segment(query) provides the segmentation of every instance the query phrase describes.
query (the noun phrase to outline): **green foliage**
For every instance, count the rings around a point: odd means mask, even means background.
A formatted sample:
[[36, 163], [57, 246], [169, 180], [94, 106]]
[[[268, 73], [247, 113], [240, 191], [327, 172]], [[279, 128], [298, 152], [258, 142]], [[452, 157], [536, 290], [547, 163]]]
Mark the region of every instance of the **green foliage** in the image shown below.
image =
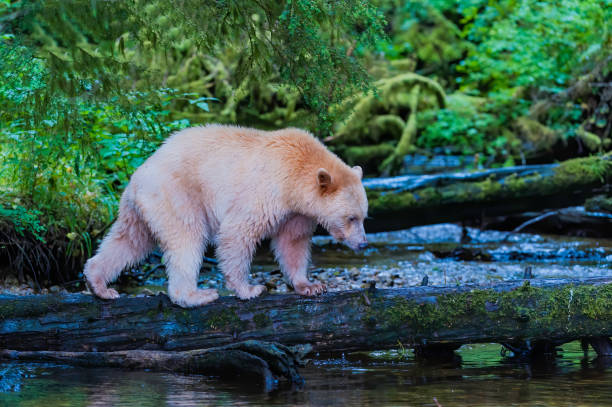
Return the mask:
[[268, 1], [258, 2], [231, 1], [213, 2], [188, 1], [174, 2], [134, 0], [118, 2], [80, 0], [20, 1], [3, 5], [8, 12], [4, 18], [8, 31], [33, 50], [35, 55], [43, 60], [48, 73], [38, 106], [43, 106], [57, 94], [73, 97], [106, 98], [110, 95], [119, 96], [119, 102], [130, 102], [122, 97], [126, 88], [136, 85], [141, 91], [163, 87], [165, 63], [158, 55], [183, 53], [183, 59], [193, 52], [215, 56], [232, 47], [233, 59], [239, 61], [233, 80], [240, 86], [246, 78], [260, 80], [275, 74], [281, 84], [289, 84], [299, 90], [305, 104], [318, 115], [321, 125], [329, 125], [328, 107], [356, 90], [368, 88], [368, 75], [356, 59], [347, 52], [348, 46], [371, 46], [381, 37], [383, 20], [377, 9], [367, 3], [349, 0], [341, 2], [294, 0], [283, 2]]
[[[7, 81], [0, 88], [0, 102], [7, 107], [0, 116], [0, 134], [3, 176], [0, 180], [0, 186], [6, 194], [4, 199], [44, 213], [44, 222], [50, 230], [58, 228], [67, 232], [88, 230], [108, 221], [116, 204], [117, 196], [109, 193], [121, 188], [127, 181], [129, 176], [170, 132], [188, 125], [187, 121], [167, 121], [169, 111], [163, 109], [175, 95], [171, 90], [157, 91], [153, 98], [141, 92], [129, 92], [123, 97], [133, 102], [133, 110], [125, 111], [112, 97], [108, 102], [84, 101], [76, 106], [68, 106], [73, 102], [63, 97], [56, 98], [43, 121], [32, 118], [16, 118], [36, 85], [43, 82], [46, 73], [40, 66], [40, 61], [31, 59], [23, 47], [8, 46], [2, 43], [0, 50], [15, 61], [4, 59], [0, 73]], [[73, 108], [69, 116], [61, 118], [59, 110]], [[73, 122], [63, 131], [60, 122], [69, 118]], [[23, 65], [18, 75], [13, 69], [16, 60]], [[147, 100], [156, 101], [152, 105]]]
[[[132, 101], [132, 108], [126, 111], [114, 98], [104, 101], [81, 99], [79, 103], [61, 94], [47, 104], [47, 110], [36, 112], [36, 93], [44, 87], [48, 72], [39, 59], [33, 58], [29, 49], [14, 43], [12, 38], [0, 40], [0, 78], [0, 104], [5, 108], [0, 111], [0, 229], [11, 266], [22, 275], [23, 267], [33, 274], [34, 280], [55, 282], [73, 278], [74, 267], [80, 269], [81, 262], [92, 253], [95, 242], [112, 218], [117, 206], [118, 196], [129, 176], [170, 132], [188, 126], [187, 120], [169, 120], [169, 111], [165, 109], [178, 95], [171, 89], [158, 90], [152, 98], [146, 93], [134, 91], [127, 92], [121, 97]], [[71, 258], [77, 261], [63, 261]]]
[[607, 23], [612, 16], [608, 1], [592, 1], [565, 0], [558, 2], [542, 2], [533, 0], [492, 2], [481, 0], [474, 0], [469, 2], [462, 2], [458, 9], [462, 13], [463, 35], [476, 45], [459, 65], [458, 70], [466, 74], [463, 89], [472, 89], [476, 86], [483, 90], [494, 92], [500, 89], [510, 89], [518, 87], [527, 87], [546, 92], [560, 92], [570, 85], [578, 67], [585, 69], [597, 62], [602, 51], [609, 53], [611, 34]]
[[495, 122], [494, 116], [486, 113], [477, 113], [469, 116], [450, 109], [443, 109], [436, 111], [427, 111], [422, 114], [423, 126], [423, 132], [420, 137], [418, 145], [422, 147], [430, 147], [450, 145], [452, 144], [462, 146], [462, 154], [473, 154], [484, 149], [485, 143], [485, 137], [488, 130]]
[[416, 60], [418, 66], [436, 74], [437, 78], [452, 75], [453, 64], [462, 59], [465, 54], [473, 45], [469, 42], [464, 40], [461, 28], [445, 15], [451, 13], [455, 1], [390, 1], [381, 3], [389, 22], [391, 32], [387, 40], [379, 42], [378, 49], [385, 54], [386, 58], [393, 60], [401, 58], [410, 58]]
[[[560, 3], [530, 0], [493, 2], [482, 0], [460, 1], [450, 0], [402, 2], [388, 1], [379, 2], [389, 22], [389, 39], [378, 43], [377, 49], [388, 61], [386, 70], [373, 63], [373, 70], [385, 78], [396, 70], [395, 61], [411, 60], [415, 62], [409, 69], [442, 85], [448, 96], [448, 106], [419, 106], [416, 128], [404, 140], [413, 140], [411, 148], [404, 142], [400, 142], [396, 151], [386, 159], [381, 169], [394, 171], [400, 169], [402, 156], [418, 147], [430, 151], [435, 148], [453, 153], [486, 155], [489, 165], [492, 159], [495, 165], [512, 164], [517, 160], [549, 158], [556, 148], [568, 146], [567, 139], [578, 138], [577, 143], [592, 152], [612, 148], [611, 121], [612, 100], [605, 93], [612, 69], [612, 36], [606, 22], [612, 20], [612, 8], [603, 0], [589, 1], [565, 0]], [[351, 126], [352, 118], [337, 134], [348, 131], [352, 140], [360, 144], [398, 139], [394, 126], [386, 134], [381, 134], [375, 120], [369, 123], [362, 107], [379, 115], [395, 114], [386, 107], [371, 106], [371, 96], [354, 102], [355, 109], [352, 115], [360, 119], [360, 126]], [[411, 89], [397, 89], [392, 98], [409, 100]], [[398, 116], [407, 121], [406, 112]]]
[[[597, 140], [586, 132], [582, 123], [585, 118], [595, 113], [590, 104], [599, 104], [597, 93], [603, 90], [579, 83], [582, 76], [589, 77], [588, 82], [605, 81], [605, 71], [609, 72], [612, 46], [612, 36], [607, 23], [612, 19], [612, 9], [608, 1], [602, 0], [587, 1], [565, 0], [558, 2], [541, 2], [529, 0], [491, 3], [483, 0], [462, 2], [458, 9], [462, 16], [461, 22], [464, 37], [474, 45], [456, 68], [461, 75], [456, 78], [460, 91], [488, 97], [495, 104], [505, 107], [512, 115], [499, 123], [506, 128], [514, 127], [514, 118], [528, 114], [565, 138], [580, 135], [591, 150], [596, 150]], [[538, 111], [537, 106], [544, 98], [553, 101]], [[602, 137], [610, 138], [609, 132]]]
[[28, 231], [32, 233], [34, 237], [44, 243], [45, 239], [44, 237], [47, 231], [47, 229], [40, 221], [41, 212], [37, 210], [31, 210], [19, 205], [14, 205], [11, 207], [6, 207], [0, 206], [0, 221], [10, 221], [13, 225], [15, 231], [22, 236]]

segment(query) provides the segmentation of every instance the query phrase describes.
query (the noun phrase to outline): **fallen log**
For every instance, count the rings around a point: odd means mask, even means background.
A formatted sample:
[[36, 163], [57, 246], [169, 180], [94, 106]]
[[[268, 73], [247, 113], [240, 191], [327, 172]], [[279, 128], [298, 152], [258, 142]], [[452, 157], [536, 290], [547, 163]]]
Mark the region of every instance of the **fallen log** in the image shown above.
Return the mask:
[[528, 212], [497, 217], [487, 219], [483, 222], [487, 229], [498, 230], [511, 230], [515, 233], [525, 231], [531, 233], [545, 233], [561, 235], [573, 235], [595, 237], [612, 237], [612, 213], [606, 212], [590, 211], [582, 206], [576, 206], [565, 208], [536, 212]]
[[610, 188], [612, 180], [612, 155], [573, 159], [558, 164], [525, 166], [495, 169], [477, 172], [411, 176], [365, 179], [363, 183], [367, 191], [371, 219], [366, 220], [366, 229], [370, 232], [401, 229], [418, 225], [458, 221], [486, 216], [496, 216], [531, 211], [560, 208], [582, 204], [586, 199]]
[[562, 343], [581, 338], [608, 337], [612, 335], [612, 277], [577, 280], [527, 280], [504, 282], [488, 286], [431, 287], [423, 286], [398, 289], [382, 289], [356, 290], [330, 293], [314, 298], [306, 298], [291, 294], [267, 296], [244, 302], [234, 297], [224, 297], [206, 306], [190, 309], [184, 309], [172, 304], [165, 295], [146, 297], [123, 297], [109, 302], [82, 294], [27, 296], [0, 296], [0, 348], [21, 351], [107, 352], [140, 349], [163, 351], [181, 351], [212, 348], [249, 340], [277, 342], [285, 345], [312, 344], [314, 351], [348, 351], [393, 348], [400, 343], [406, 347], [417, 347], [423, 350], [427, 347], [451, 348], [465, 343], [488, 342], [507, 343], [549, 341]]

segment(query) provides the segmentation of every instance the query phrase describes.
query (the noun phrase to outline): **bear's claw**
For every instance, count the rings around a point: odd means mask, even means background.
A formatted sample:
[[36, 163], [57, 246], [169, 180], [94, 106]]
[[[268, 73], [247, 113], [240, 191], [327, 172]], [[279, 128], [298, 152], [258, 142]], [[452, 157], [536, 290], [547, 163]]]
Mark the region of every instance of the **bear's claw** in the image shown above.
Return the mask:
[[319, 282], [309, 282], [307, 283], [300, 283], [296, 284], [294, 288], [297, 293], [301, 295], [308, 296], [312, 296], [321, 294], [327, 291], [327, 287], [323, 284]]

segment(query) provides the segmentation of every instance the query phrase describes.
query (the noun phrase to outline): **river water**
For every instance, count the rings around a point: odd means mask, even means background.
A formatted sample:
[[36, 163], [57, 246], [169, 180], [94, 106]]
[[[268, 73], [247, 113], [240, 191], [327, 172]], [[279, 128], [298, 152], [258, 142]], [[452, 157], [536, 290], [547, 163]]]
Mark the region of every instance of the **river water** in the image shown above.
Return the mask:
[[366, 405], [389, 406], [600, 406], [612, 404], [612, 366], [596, 360], [593, 351], [585, 358], [579, 344], [574, 342], [563, 346], [557, 358], [551, 361], [532, 363], [514, 362], [500, 355], [500, 345], [492, 344], [465, 345], [458, 352], [457, 360], [445, 363], [417, 363], [409, 351], [322, 359], [316, 359], [301, 371], [306, 383], [300, 388], [281, 388], [271, 393], [262, 393], [255, 387], [243, 382], [231, 383], [220, 382], [203, 376], [148, 372], [125, 371], [116, 369], [88, 369], [46, 364], [0, 364], [0, 406], [131, 406], [256, 406], [279, 405], [305, 406], [332, 405], [351, 406]]
[[[302, 387], [282, 387], [270, 393], [264, 393], [254, 384], [242, 382], [226, 383], [205, 376], [129, 371], [118, 369], [89, 369], [59, 365], [9, 362], [0, 364], [0, 406], [208, 406], [302, 405], [455, 406], [461, 405], [480, 406], [593, 406], [612, 405], [612, 362], [599, 360], [591, 349], [586, 356], [577, 341], [560, 346], [557, 358], [531, 362], [513, 360], [496, 344], [467, 344], [457, 351], [455, 360], [442, 363], [416, 361], [410, 349], [342, 355], [314, 355], [310, 363], [300, 371], [306, 381]], [[312, 276], [326, 282], [331, 290], [363, 287], [375, 282], [378, 287], [398, 287], [420, 284], [425, 276], [430, 285], [458, 285], [468, 283], [491, 283], [530, 276], [534, 278], [612, 276], [612, 241], [603, 239], [569, 238], [466, 229], [453, 225], [438, 225], [370, 235], [371, 248], [357, 256], [322, 236], [314, 239]], [[269, 254], [263, 252], [254, 260], [252, 280], [267, 283], [271, 292], [283, 292], [288, 289]], [[163, 291], [163, 275], [154, 273], [137, 288], [119, 290], [137, 293]], [[215, 287], [226, 294], [220, 273], [214, 269], [201, 275], [201, 285]]]

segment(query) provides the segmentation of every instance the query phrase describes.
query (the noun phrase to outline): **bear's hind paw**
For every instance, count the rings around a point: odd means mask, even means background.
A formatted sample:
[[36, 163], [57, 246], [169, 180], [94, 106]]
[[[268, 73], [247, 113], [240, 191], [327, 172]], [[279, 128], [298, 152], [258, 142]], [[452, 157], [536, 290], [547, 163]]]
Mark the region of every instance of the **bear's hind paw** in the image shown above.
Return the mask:
[[170, 295], [171, 300], [176, 304], [182, 307], [187, 308], [201, 306], [209, 303], [214, 301], [220, 297], [216, 289], [198, 289], [182, 294], [178, 293], [174, 293], [174, 295]]
[[219, 295], [216, 289], [198, 289], [188, 295], [187, 304], [189, 306], [199, 306], [207, 304], [219, 298]]
[[266, 287], [263, 285], [249, 285], [239, 290], [236, 290], [238, 297], [243, 300], [254, 298], [260, 295], [264, 292], [266, 291]]
[[96, 296], [103, 299], [117, 299], [121, 296], [120, 295], [115, 289], [111, 288], [100, 288], [93, 290]]

